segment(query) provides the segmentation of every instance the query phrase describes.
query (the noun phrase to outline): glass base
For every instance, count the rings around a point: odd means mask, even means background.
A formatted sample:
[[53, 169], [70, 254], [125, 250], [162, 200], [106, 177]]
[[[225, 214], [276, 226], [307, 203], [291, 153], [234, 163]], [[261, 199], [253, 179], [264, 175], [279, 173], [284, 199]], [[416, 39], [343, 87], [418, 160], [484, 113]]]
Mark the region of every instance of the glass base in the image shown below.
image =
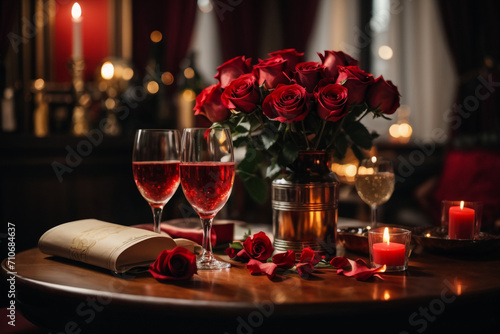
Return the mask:
[[200, 270], [215, 270], [226, 269], [231, 267], [231, 264], [227, 262], [220, 261], [213, 258], [208, 260], [204, 259], [201, 259], [197, 260], [197, 269]]
[[[408, 269], [408, 265], [406, 264], [407, 265], [393, 266], [386, 266], [386, 268], [385, 272], [396, 272], [405, 271]], [[374, 263], [372, 263], [372, 268], [377, 268], [384, 265], [382, 265]]]

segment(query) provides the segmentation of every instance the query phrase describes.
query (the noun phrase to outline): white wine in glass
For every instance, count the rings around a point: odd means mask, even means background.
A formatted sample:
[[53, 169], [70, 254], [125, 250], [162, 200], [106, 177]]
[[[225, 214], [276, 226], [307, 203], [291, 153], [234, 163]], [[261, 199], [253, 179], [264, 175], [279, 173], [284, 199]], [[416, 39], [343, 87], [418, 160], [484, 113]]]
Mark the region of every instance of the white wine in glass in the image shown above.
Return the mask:
[[355, 186], [358, 194], [363, 201], [371, 207], [371, 226], [376, 227], [376, 212], [377, 206], [381, 205], [389, 200], [394, 190], [395, 180], [392, 163], [390, 161], [377, 157], [362, 160], [358, 168], [355, 180]]

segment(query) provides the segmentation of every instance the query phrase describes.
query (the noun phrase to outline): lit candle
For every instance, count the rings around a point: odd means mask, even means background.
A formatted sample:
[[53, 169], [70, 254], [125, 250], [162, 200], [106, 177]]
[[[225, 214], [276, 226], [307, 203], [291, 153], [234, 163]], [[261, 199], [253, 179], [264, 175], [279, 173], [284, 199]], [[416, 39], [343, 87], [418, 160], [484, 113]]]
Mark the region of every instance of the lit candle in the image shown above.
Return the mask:
[[461, 201], [460, 206], [453, 206], [449, 208], [449, 220], [448, 233], [449, 239], [474, 239], [474, 233], [475, 210], [470, 208], [464, 207], [464, 201]]
[[375, 243], [372, 246], [373, 262], [379, 265], [396, 266], [405, 266], [405, 245], [400, 243], [391, 243], [388, 229], [387, 226], [384, 230], [383, 238], [383, 242]]
[[78, 3], [74, 3], [71, 11], [73, 26], [73, 59], [80, 59], [82, 56], [82, 32], [81, 23], [82, 25], [81, 8]]

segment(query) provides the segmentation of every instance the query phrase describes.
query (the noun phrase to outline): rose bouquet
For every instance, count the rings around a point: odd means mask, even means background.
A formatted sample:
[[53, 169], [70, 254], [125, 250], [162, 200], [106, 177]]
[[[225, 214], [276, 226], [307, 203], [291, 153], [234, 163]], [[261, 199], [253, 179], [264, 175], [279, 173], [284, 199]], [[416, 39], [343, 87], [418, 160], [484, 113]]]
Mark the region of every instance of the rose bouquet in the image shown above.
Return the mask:
[[327, 51], [323, 54], [318, 53], [320, 62], [300, 62], [303, 55], [292, 48], [269, 53], [270, 57], [252, 65], [251, 59], [244, 56], [234, 58], [219, 66], [215, 77], [219, 82], [204, 89], [196, 98], [195, 114], [205, 116], [212, 123], [212, 127], [229, 127], [236, 147], [246, 147], [245, 157], [239, 162], [237, 170], [249, 194], [256, 200], [262, 202], [266, 198], [268, 184], [265, 179], [272, 179], [294, 162], [301, 150], [315, 150], [332, 151], [337, 159], [342, 159], [349, 147], [359, 159], [363, 158], [363, 150], [369, 150], [377, 133], [372, 133], [359, 121], [367, 115], [385, 118], [396, 111], [399, 106], [400, 95], [396, 86], [381, 76], [377, 78], [361, 69], [357, 60], [344, 52]]

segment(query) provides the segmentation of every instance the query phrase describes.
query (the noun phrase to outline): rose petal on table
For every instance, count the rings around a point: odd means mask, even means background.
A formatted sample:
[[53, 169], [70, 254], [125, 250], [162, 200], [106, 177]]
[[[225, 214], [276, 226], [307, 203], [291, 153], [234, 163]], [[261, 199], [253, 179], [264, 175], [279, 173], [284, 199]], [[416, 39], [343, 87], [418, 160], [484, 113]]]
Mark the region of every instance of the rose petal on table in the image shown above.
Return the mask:
[[292, 269], [295, 264], [295, 252], [292, 250], [288, 250], [284, 253], [280, 253], [276, 254], [272, 257], [272, 262], [276, 264], [279, 268], [284, 269]]
[[236, 256], [239, 258], [243, 260], [247, 260], [251, 258], [250, 256], [245, 249], [243, 249], [239, 251]]
[[255, 274], [255, 275], [262, 274], [266, 274], [269, 279], [275, 278], [274, 277], [276, 273], [277, 267], [277, 265], [276, 264], [271, 262], [267, 263], [264, 263], [254, 259], [250, 259], [248, 263], [247, 264], [247, 268], [252, 275]]
[[342, 268], [346, 266], [350, 265], [349, 260], [345, 257], [334, 257], [330, 262], [331, 265], [336, 268]]
[[[354, 277], [359, 280], [363, 281], [368, 279], [373, 276], [382, 279], [382, 277], [376, 273], [385, 271], [386, 267], [385, 265], [380, 267], [374, 268], [368, 268], [366, 262], [362, 259], [358, 259], [354, 261], [343, 257], [336, 257], [329, 262], [335, 267], [338, 268], [337, 274], [342, 274], [348, 277]], [[348, 267], [352, 268], [348, 272], [344, 269]]]
[[315, 270], [314, 267], [314, 265], [310, 262], [304, 262], [302, 263], [298, 263], [296, 266], [297, 271], [299, 275], [303, 278], [305, 278]]

